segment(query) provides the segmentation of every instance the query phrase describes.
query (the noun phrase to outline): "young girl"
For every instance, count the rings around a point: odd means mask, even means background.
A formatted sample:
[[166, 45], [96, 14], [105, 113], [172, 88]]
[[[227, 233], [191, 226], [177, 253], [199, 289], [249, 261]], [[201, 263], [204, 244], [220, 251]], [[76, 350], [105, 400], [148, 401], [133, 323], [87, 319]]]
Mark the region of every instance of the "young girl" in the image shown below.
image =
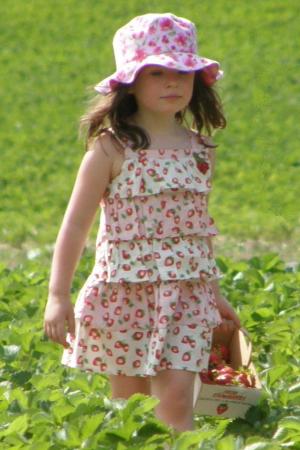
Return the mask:
[[[87, 146], [57, 240], [54, 252], [48, 298], [44, 320], [44, 329], [49, 338], [65, 347], [61, 363], [70, 367], [109, 375], [113, 398], [127, 398], [137, 392], [156, 396], [161, 400], [156, 410], [157, 416], [180, 431], [193, 429], [193, 388], [195, 375], [207, 366], [214, 327], [240, 327], [239, 318], [226, 299], [219, 293], [218, 280], [222, 276], [214, 261], [211, 237], [219, 233], [206, 209], [214, 165], [214, 147], [209, 136], [212, 129], [225, 127], [226, 123], [218, 97], [212, 86], [222, 75], [218, 62], [197, 55], [195, 26], [189, 20], [168, 14], [148, 14], [137, 17], [116, 32], [113, 43], [117, 68], [115, 73], [98, 84], [94, 89], [105, 96], [82, 118], [82, 124], [88, 127]], [[99, 204], [102, 210], [94, 267], [79, 295], [74, 310], [70, 298], [70, 292], [73, 275]], [[188, 127], [188, 120], [192, 120], [195, 132]]]

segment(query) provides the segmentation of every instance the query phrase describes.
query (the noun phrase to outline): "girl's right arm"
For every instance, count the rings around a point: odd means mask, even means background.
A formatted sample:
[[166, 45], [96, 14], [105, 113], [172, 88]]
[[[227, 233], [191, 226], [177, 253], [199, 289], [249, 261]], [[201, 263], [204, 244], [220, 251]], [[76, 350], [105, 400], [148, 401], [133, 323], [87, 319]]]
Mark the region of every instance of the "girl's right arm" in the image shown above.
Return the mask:
[[52, 263], [48, 299], [44, 316], [44, 330], [50, 339], [66, 347], [68, 346], [65, 336], [65, 323], [68, 323], [68, 330], [71, 334], [75, 334], [75, 323], [73, 307], [70, 294], [73, 276], [87, 237], [88, 232], [92, 224], [101, 199], [111, 178], [115, 150], [110, 135], [102, 135], [96, 140], [91, 148], [85, 153], [79, 169], [69, 203], [66, 210], [61, 227], [59, 231], [55, 246]]

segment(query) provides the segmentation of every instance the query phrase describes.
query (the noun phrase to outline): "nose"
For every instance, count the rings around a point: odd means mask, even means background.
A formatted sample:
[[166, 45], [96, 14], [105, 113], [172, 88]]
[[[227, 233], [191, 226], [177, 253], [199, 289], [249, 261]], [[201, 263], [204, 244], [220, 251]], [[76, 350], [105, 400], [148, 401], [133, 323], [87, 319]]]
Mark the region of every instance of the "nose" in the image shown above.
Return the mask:
[[166, 81], [168, 86], [176, 86], [178, 84], [179, 74], [175, 71], [171, 71], [167, 73]]

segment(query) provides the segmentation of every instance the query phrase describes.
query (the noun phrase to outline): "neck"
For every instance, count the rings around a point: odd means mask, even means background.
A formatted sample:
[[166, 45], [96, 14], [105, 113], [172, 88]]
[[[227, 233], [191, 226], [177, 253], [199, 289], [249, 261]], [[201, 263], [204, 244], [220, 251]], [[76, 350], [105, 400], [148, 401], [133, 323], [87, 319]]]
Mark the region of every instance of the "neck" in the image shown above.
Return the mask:
[[176, 120], [174, 115], [164, 114], [145, 114], [141, 111], [140, 111], [134, 115], [131, 120], [134, 124], [139, 126], [146, 130], [150, 137], [156, 135], [156, 136], [175, 135], [179, 133], [182, 128]]

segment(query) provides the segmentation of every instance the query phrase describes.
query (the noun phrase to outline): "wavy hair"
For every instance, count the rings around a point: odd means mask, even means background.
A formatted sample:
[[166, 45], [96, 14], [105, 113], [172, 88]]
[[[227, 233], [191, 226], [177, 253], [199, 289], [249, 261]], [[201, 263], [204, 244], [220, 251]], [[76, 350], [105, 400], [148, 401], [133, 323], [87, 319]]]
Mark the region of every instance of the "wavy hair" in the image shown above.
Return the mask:
[[[144, 149], [149, 148], [151, 143], [150, 138], [143, 128], [129, 123], [128, 119], [137, 111], [138, 107], [134, 95], [128, 92], [132, 85], [126, 84], [119, 84], [116, 90], [106, 96], [99, 99], [99, 94], [91, 100], [88, 108], [84, 115], [80, 118], [79, 133], [79, 137], [86, 131], [85, 146], [87, 151], [90, 141], [92, 140], [111, 127], [118, 138], [131, 141], [133, 149], [143, 148]], [[192, 98], [184, 111], [180, 111], [175, 114], [176, 120], [180, 123], [184, 122], [188, 125], [188, 116], [191, 116], [191, 127], [195, 128], [200, 135], [204, 129], [210, 137], [213, 129], [222, 128], [226, 128], [226, 120], [223, 114], [222, 105], [219, 95], [213, 87], [206, 86], [202, 80], [201, 71], [196, 71], [195, 74]]]

